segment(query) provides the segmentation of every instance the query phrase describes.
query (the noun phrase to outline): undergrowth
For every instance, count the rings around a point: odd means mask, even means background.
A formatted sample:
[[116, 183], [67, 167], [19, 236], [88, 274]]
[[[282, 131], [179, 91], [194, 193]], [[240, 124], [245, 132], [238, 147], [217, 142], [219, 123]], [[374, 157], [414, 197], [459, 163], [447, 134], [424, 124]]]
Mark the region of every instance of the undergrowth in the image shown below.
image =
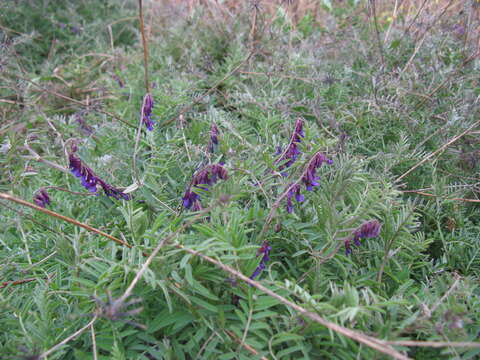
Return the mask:
[[[259, 1], [246, 4], [202, 2], [191, 8], [182, 2], [144, 2], [152, 111], [153, 131], [147, 131], [140, 119], [144, 92], [144, 61], [136, 1], [7, 1], [0, 5], [1, 63], [0, 192], [33, 202], [42, 187], [49, 193], [48, 209], [109, 234], [132, 246], [128, 248], [63, 219], [2, 199], [0, 250], [0, 358], [36, 358], [93, 320], [91, 327], [47, 355], [49, 359], [379, 359], [388, 356], [322, 325], [184, 248], [206, 255], [261, 283], [278, 295], [334, 323], [383, 341], [441, 341], [442, 347], [394, 344], [394, 348], [409, 359], [474, 359], [480, 355], [480, 274], [478, 146], [479, 84], [478, 1], [439, 2], [424, 9], [411, 0], [398, 9], [364, 1]], [[99, 185], [95, 197], [69, 170], [69, 154], [74, 154], [105, 183], [127, 193], [128, 200], [105, 196]], [[333, 161], [316, 168], [318, 186], [307, 192], [305, 178], [313, 158], [319, 154]], [[229, 174], [201, 186], [193, 179], [215, 163]], [[298, 120], [304, 126], [295, 143], [296, 157], [279, 159], [291, 143]], [[352, 242], [366, 222], [378, 221], [379, 232]], [[135, 304], [119, 301], [133, 280]], [[147, 269], [140, 270], [155, 247], [169, 236]], [[196, 209], [184, 202], [190, 189], [200, 201]], [[458, 348], [449, 342], [477, 342]]]

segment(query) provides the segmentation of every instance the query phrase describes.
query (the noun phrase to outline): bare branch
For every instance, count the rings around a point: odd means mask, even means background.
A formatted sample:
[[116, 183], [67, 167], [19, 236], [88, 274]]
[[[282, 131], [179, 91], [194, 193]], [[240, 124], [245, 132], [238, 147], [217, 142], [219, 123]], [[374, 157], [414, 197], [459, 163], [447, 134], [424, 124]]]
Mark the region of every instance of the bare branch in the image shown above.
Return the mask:
[[86, 330], [91, 327], [96, 320], [97, 320], [97, 316], [95, 315], [91, 321], [86, 325], [74, 333], [72, 334], [50, 349], [39, 355], [38, 359], [42, 359], [45, 358], [73, 339], [81, 334]]

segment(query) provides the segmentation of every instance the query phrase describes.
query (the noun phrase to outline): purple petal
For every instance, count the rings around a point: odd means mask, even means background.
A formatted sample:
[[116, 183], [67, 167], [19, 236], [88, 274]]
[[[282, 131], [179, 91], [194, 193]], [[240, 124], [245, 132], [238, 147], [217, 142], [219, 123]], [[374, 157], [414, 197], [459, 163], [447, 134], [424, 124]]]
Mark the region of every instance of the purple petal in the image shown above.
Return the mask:
[[352, 252], [351, 248], [350, 239], [346, 239], [348, 240], [345, 240], [345, 247], [346, 255], [348, 255]]
[[36, 204], [41, 207], [44, 208], [45, 208], [45, 204], [44, 203], [41, 199], [37, 198], [34, 199], [35, 204]]
[[73, 174], [77, 177], [81, 177], [82, 175], [79, 169], [75, 168], [73, 169], [71, 169], [72, 174]]
[[354, 240], [354, 244], [357, 246], [361, 246], [360, 237], [355, 236], [353, 240]]
[[97, 192], [97, 189], [96, 184], [92, 184], [92, 185], [86, 187], [87, 189], [88, 190], [93, 193]]

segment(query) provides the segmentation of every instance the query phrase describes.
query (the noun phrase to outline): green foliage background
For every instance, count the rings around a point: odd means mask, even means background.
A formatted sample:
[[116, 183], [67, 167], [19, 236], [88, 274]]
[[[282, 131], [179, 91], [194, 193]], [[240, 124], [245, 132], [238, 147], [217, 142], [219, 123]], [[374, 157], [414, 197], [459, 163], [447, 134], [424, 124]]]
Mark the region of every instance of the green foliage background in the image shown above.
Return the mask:
[[[415, 37], [394, 26], [383, 48], [384, 64], [362, 1], [321, 3], [330, 23], [319, 23], [311, 13], [293, 24], [284, 3], [271, 17], [260, 7], [253, 40], [251, 32], [252, 7], [248, 4], [235, 16], [224, 18], [207, 6], [200, 6], [190, 15], [178, 15], [179, 9], [146, 2], [146, 17], [150, 22], [150, 75], [153, 86], [155, 131], [142, 135], [137, 163], [144, 186], [134, 192], [133, 201], [117, 201], [101, 196], [81, 196], [52, 189], [50, 209], [129, 241], [135, 248], [126, 249], [77, 227], [1, 200], [0, 281], [35, 278], [34, 282], [0, 289], [0, 357], [10, 359], [45, 351], [86, 324], [97, 305], [94, 296], [107, 302], [107, 290], [116, 298], [123, 293], [144, 262], [142, 251], [151, 251], [157, 243], [193, 216], [189, 211], [181, 211], [182, 196], [194, 172], [207, 163], [225, 162], [230, 178], [202, 194], [202, 206], [214, 206], [208, 216], [178, 235], [173, 241], [212, 257], [249, 276], [260, 262], [256, 252], [261, 243], [261, 231], [273, 204], [290, 183], [297, 180], [314, 152], [324, 151], [335, 163], [320, 169], [321, 185], [289, 214], [282, 205], [264, 237], [273, 248], [268, 266], [259, 279], [266, 286], [290, 300], [330, 320], [374, 337], [389, 340], [478, 341], [480, 330], [480, 254], [478, 204], [452, 198], [478, 199], [478, 133], [471, 132], [398, 182], [399, 176], [479, 119], [478, 60], [466, 63], [469, 47], [450, 29], [460, 18], [450, 18], [430, 32], [411, 65], [403, 71], [417, 45]], [[7, 1], [1, 4], [2, 58], [0, 66], [2, 121], [0, 128], [0, 190], [31, 201], [33, 192], [42, 186], [56, 186], [82, 192], [78, 179], [34, 160], [26, 149], [25, 142], [44, 159], [68, 166], [63, 148], [67, 139], [78, 138], [80, 157], [108, 182], [124, 188], [136, 181], [132, 169], [136, 127], [144, 91], [143, 60], [135, 1], [63, 1]], [[135, 289], [134, 296], [142, 300], [143, 311], [130, 320], [146, 325], [146, 330], [125, 321], [97, 320], [94, 331], [98, 359], [248, 359], [264, 357], [275, 359], [336, 359], [383, 358], [379, 353], [305, 319], [272, 298], [171, 245], [165, 245]], [[306, 134], [300, 159], [289, 170], [287, 178], [279, 176], [274, 163], [277, 147], [287, 145], [296, 117], [305, 118]], [[480, 355], [479, 348], [397, 348], [415, 359], [473, 359]], [[360, 224], [376, 218], [384, 225], [379, 238], [365, 240], [346, 257], [342, 241]], [[92, 335], [89, 330], [47, 358], [52, 359], [92, 359]], [[219, 150], [211, 155], [207, 150], [211, 123], [220, 127]], [[240, 339], [260, 353], [255, 356], [238, 344]], [[86, 103], [86, 107], [52, 94], [54, 92]], [[382, 36], [387, 32], [389, 22], [379, 23]], [[436, 195], [428, 197], [403, 190], [416, 190]], [[180, 119], [178, 115], [187, 105], [192, 107]], [[431, 96], [426, 95], [443, 83], [443, 87]], [[116, 114], [120, 121], [98, 110]]]

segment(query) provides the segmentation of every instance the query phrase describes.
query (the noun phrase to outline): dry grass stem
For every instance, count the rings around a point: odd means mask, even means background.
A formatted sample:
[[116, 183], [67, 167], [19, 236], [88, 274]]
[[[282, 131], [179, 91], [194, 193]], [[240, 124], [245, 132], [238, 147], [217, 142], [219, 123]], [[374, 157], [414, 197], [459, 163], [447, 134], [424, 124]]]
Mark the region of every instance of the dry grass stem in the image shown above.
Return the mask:
[[[242, 342], [232, 331], [225, 329], [225, 333], [231, 337], [235, 342], [239, 344], [253, 355], [257, 355], [260, 353], [259, 352], [249, 345]], [[267, 360], [269, 359], [261, 355], [260, 359], [263, 360]]]
[[7, 281], [0, 283], [0, 289], [12, 285], [19, 285], [23, 284], [37, 280], [37, 278], [29, 278], [25, 279], [12, 281]]
[[439, 153], [443, 152], [447, 147], [454, 143], [467, 134], [476, 127], [480, 125], [480, 120], [474, 123], [470, 126], [464, 131], [460, 134], [454, 137], [438, 149], [427, 156], [395, 180], [395, 182], [399, 182], [401, 180], [416, 169], [417, 168], [422, 165], [426, 162], [431, 158]]
[[420, 347], [431, 347], [433, 348], [452, 347], [479, 348], [480, 348], [480, 342], [447, 342], [449, 341], [444, 342], [438, 341], [439, 342], [433, 341], [424, 341], [402, 340], [397, 341], [385, 341], [385, 344], [397, 346]]
[[276, 299], [295, 310], [301, 314], [337, 333], [343, 335], [370, 347], [378, 351], [388, 355], [395, 359], [404, 360], [410, 359], [409, 357], [402, 354], [380, 340], [371, 337], [356, 331], [352, 330], [331, 322], [321, 317], [317, 314], [308, 311], [304, 308], [296, 304], [277, 294], [273, 291], [267, 288], [260, 283], [247, 277], [233, 268], [197, 251], [187, 248], [180, 244], [175, 244], [176, 247], [195, 256], [197, 256], [215, 265], [230, 274]]
[[105, 237], [113, 241], [129, 248], [132, 248], [132, 245], [128, 244], [128, 243], [100, 230], [71, 218], [57, 213], [53, 211], [43, 208], [35, 204], [26, 201], [5, 193], [0, 193], [0, 198], [9, 201], [17, 203], [21, 205], [26, 206], [51, 216], [70, 223], [83, 228], [91, 232], [93, 232]]
[[412, 190], [401, 190], [401, 192], [406, 193], [413, 193], [418, 194], [424, 196], [432, 197], [436, 197], [441, 198], [446, 200], [457, 201], [469, 202], [476, 203], [480, 203], [480, 200], [478, 199], [455, 198], [450, 198], [445, 196], [437, 195], [420, 191]]
[[148, 69], [148, 48], [145, 30], [144, 23], [143, 11], [143, 7], [142, 0], [138, 0], [139, 15], [140, 29], [142, 40], [143, 49], [144, 63], [144, 75], [145, 87], [146, 93], [150, 93], [150, 87]]
[[96, 314], [91, 321], [86, 325], [74, 333], [72, 334], [50, 349], [39, 355], [38, 359], [43, 359], [45, 358], [60, 348], [67, 343], [75, 338], [81, 334], [86, 330], [92, 326], [97, 319], [97, 318]]

